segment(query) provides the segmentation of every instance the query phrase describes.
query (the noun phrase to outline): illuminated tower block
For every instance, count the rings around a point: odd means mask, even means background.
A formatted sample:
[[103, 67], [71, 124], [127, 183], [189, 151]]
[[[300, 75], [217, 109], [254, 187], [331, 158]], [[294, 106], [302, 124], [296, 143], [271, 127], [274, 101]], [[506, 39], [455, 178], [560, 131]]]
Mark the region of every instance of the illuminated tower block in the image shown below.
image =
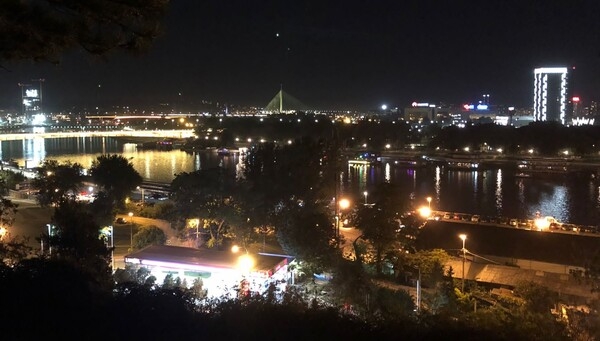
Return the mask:
[[534, 69], [534, 117], [536, 121], [556, 121], [565, 124], [569, 123], [569, 119], [567, 116], [568, 78], [568, 69], [565, 67], [554, 67], [552, 68], [538, 68]]

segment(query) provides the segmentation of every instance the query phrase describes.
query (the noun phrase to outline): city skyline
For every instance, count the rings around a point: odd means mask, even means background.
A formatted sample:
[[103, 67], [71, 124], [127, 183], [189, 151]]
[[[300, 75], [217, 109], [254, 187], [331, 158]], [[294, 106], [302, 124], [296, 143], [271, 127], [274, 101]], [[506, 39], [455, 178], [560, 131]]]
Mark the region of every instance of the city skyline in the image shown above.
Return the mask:
[[16, 84], [44, 78], [44, 105], [51, 109], [116, 105], [147, 106], [165, 103], [180, 105], [198, 104], [205, 100], [228, 104], [264, 107], [281, 87], [313, 109], [375, 109], [386, 103], [390, 107], [403, 107], [414, 101], [460, 104], [480, 100], [483, 94], [490, 94], [490, 103], [529, 107], [533, 106], [533, 69], [539, 67], [573, 67], [573, 95], [580, 97], [584, 104], [600, 98], [596, 89], [600, 88], [600, 24], [596, 20], [600, 5], [592, 1], [536, 4], [530, 1], [509, 0], [485, 2], [461, 1], [445, 4], [428, 1], [361, 3], [354, 1], [318, 3], [304, 2], [282, 4], [272, 1], [250, 4], [242, 2], [173, 2], [164, 21], [165, 31], [146, 54], [135, 56], [117, 54], [108, 56], [105, 62], [76, 50], [64, 56], [59, 65], [26, 62], [2, 64], [5, 70], [0, 82], [0, 104], [2, 108], [19, 107], [20, 88]]

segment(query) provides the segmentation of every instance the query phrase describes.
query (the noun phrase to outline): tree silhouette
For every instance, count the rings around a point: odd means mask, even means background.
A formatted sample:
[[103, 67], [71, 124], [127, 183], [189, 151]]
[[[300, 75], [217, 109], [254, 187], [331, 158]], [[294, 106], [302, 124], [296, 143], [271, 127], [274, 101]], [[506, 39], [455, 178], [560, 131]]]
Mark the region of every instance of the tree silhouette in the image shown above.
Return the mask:
[[61, 163], [57, 160], [45, 159], [37, 170], [36, 178], [33, 179], [32, 186], [39, 191], [36, 198], [40, 206], [46, 206], [55, 205], [67, 198], [74, 199], [83, 185], [84, 176], [83, 175], [83, 168], [80, 164], [67, 161]]
[[118, 207], [123, 207], [125, 199], [135, 188], [141, 184], [143, 179], [130, 162], [124, 156], [113, 154], [99, 156], [92, 164], [90, 171], [93, 181], [100, 186], [101, 190], [105, 192], [107, 196], [113, 200], [114, 204]]
[[102, 55], [115, 50], [123, 50], [137, 53], [148, 49], [151, 43], [161, 32], [160, 21], [166, 11], [169, 0], [131, 0], [125, 1], [111, 0], [66, 1], [33, 0], [31, 1], [0, 1], [0, 60], [28, 60], [58, 63], [62, 54], [70, 50], [79, 48], [93, 55]]

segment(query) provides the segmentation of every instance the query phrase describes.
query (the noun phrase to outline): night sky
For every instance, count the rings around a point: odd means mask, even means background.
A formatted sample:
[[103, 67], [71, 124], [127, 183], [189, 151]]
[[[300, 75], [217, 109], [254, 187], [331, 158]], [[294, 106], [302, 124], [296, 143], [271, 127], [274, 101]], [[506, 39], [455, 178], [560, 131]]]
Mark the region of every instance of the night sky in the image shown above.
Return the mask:
[[138, 56], [111, 54], [106, 61], [75, 51], [66, 55], [59, 66], [27, 62], [2, 64], [8, 71], [0, 70], [0, 108], [18, 108], [20, 92], [17, 83], [44, 78], [44, 98], [46, 109], [57, 110], [77, 106], [129, 105], [135, 107], [155, 105], [159, 103], [198, 103], [203, 100], [239, 105], [265, 106], [283, 84], [283, 89], [314, 109], [374, 109], [383, 104], [403, 107], [414, 101], [442, 102], [459, 104], [479, 100], [482, 94], [490, 93], [492, 103], [521, 106], [532, 106], [533, 68], [543, 66], [575, 66], [574, 94], [581, 96], [585, 106], [592, 100], [600, 100], [600, 0], [556, 0], [440, 1], [420, 0], [370, 1], [296, 1], [174, 0], [164, 21], [165, 31], [148, 53]]

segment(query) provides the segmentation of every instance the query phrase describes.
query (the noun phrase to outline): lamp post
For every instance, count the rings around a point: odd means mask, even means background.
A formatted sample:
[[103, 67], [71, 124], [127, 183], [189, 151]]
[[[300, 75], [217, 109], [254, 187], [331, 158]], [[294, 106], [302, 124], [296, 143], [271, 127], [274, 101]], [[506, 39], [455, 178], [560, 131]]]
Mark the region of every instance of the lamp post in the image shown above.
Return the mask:
[[137, 186], [137, 188], [140, 192], [141, 190], [141, 203], [144, 203], [144, 188], [139, 186]]
[[367, 196], [368, 198], [368, 192], [366, 191], [364, 191], [363, 194], [365, 198], [365, 205], [368, 205]]
[[428, 203], [429, 208], [431, 211], [431, 203], [432, 199], [431, 197], [427, 197], [426, 199]]
[[133, 232], [132, 234], [133, 228], [133, 212], [129, 212], [128, 214], [130, 222], [130, 250], [133, 251]]
[[467, 235], [465, 234], [460, 234], [459, 237], [462, 241], [462, 250], [463, 254], [462, 269], [462, 288], [461, 290], [464, 294], [465, 278], [465, 269], [466, 253], [465, 242], [467, 238]]
[[344, 198], [340, 200], [338, 204], [338, 208], [340, 211], [336, 216], [336, 232], [338, 239], [340, 236], [340, 226], [342, 222], [342, 215], [344, 210], [348, 208], [350, 204], [349, 200]]
[[114, 251], [114, 228], [111, 224], [110, 228], [111, 238], [111, 261], [112, 271], [114, 274], [115, 270]]

